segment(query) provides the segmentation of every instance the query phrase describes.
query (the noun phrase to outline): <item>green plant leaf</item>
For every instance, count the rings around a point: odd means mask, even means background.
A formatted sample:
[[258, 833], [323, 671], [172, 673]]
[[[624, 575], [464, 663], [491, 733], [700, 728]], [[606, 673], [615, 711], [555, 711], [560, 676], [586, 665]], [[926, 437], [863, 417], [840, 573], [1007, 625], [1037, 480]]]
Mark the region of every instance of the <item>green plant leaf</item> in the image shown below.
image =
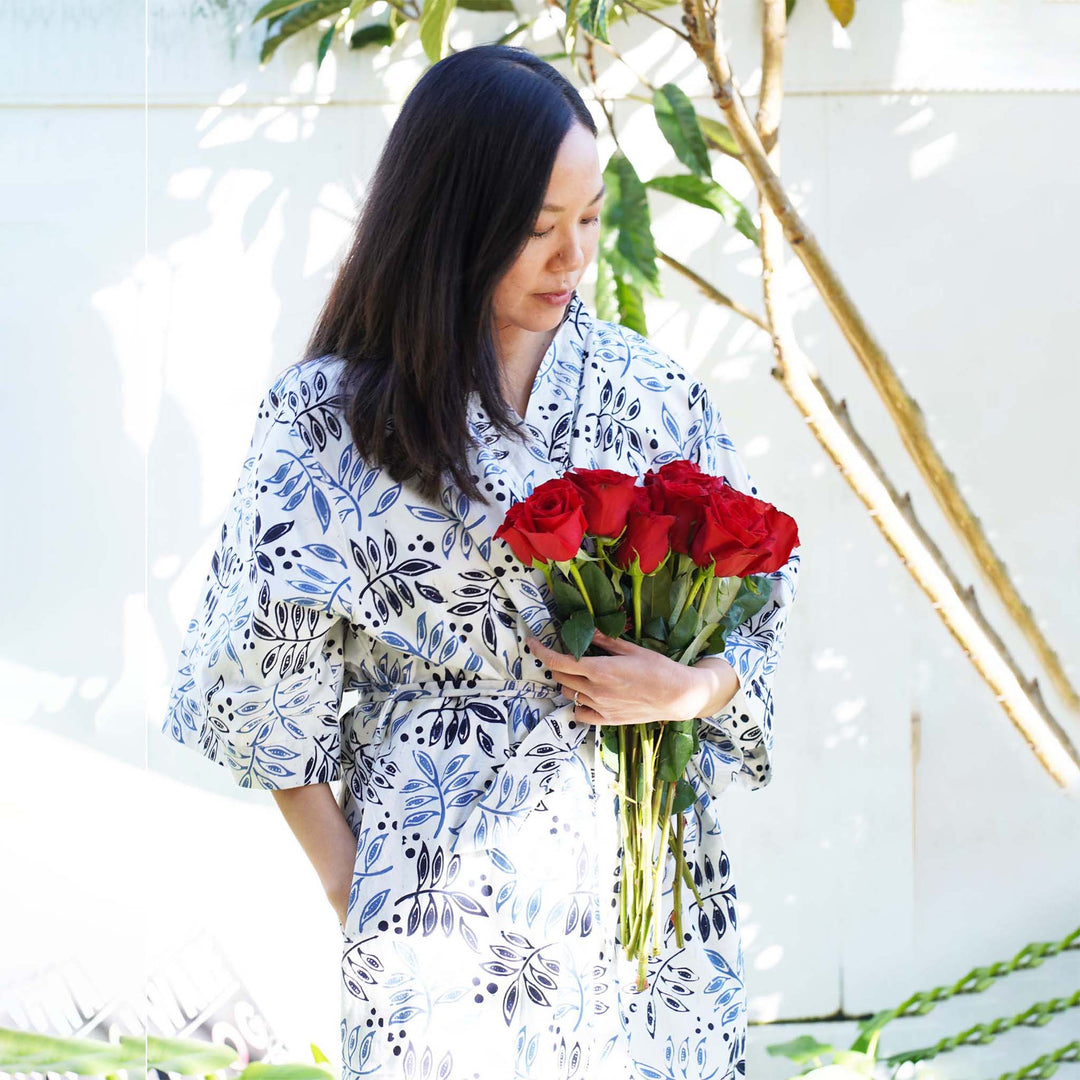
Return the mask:
[[621, 21], [629, 22], [630, 17], [642, 11], [652, 12], [677, 4], [681, 0], [634, 0], [634, 8], [624, 3], [620, 3], [616, 1], [609, 4], [608, 15], [609, 26], [612, 22]]
[[303, 30], [328, 17], [339, 15], [346, 6], [341, 0], [308, 0], [285, 15], [278, 25], [275, 32], [263, 41], [260, 51], [260, 67], [265, 66], [283, 42]]
[[759, 244], [759, 233], [750, 213], [739, 201], [716, 182], [690, 175], [657, 176], [646, 182], [646, 187], [661, 191], [696, 205], [718, 212], [722, 218], [755, 244]]
[[611, 322], [618, 320], [616, 279], [610, 263], [601, 245], [597, 255], [597, 275], [595, 289], [595, 311], [598, 319]]
[[656, 773], [657, 779], [666, 782], [674, 782], [683, 778], [688, 763], [693, 752], [693, 730], [697, 723], [696, 718], [683, 721], [671, 722], [664, 725]]
[[601, 761], [611, 771], [618, 774], [620, 767], [618, 726], [614, 725], [602, 725], [601, 730]]
[[334, 24], [326, 30], [319, 42], [316, 61], [316, 72], [320, 69], [337, 30], [337, 24]]
[[854, 1075], [872, 1077], [875, 1070], [875, 1062], [873, 1057], [866, 1053], [845, 1049], [836, 1049], [833, 1054], [833, 1063], [851, 1069]]
[[586, 603], [575, 584], [567, 580], [559, 570], [553, 570], [552, 575], [553, 592], [557, 608], [556, 614], [560, 620], [566, 619], [576, 611], [588, 609]]
[[565, 50], [564, 55], [568, 58], [574, 56], [577, 33], [577, 10], [578, 0], [565, 0], [564, 9], [564, 40]]
[[395, 37], [394, 29], [387, 23], [375, 23], [356, 29], [349, 39], [349, 48], [354, 49], [360, 49], [370, 45], [388, 46], [393, 44]]
[[647, 288], [658, 296], [662, 296], [646, 191], [632, 164], [618, 149], [608, 161], [604, 174], [607, 190], [601, 214], [603, 229], [601, 243], [616, 279], [630, 277], [640, 287]]
[[325, 1063], [330, 1064], [330, 1060], [317, 1044], [311, 1043], [310, 1048], [312, 1053], [313, 1059], [316, 1063]]
[[[642, 582], [642, 599], [643, 619], [651, 620], [658, 616], [664, 616], [665, 627], [669, 626], [672, 609], [670, 601], [672, 581], [672, 560], [668, 559], [661, 568], [645, 576]], [[667, 636], [666, 628], [663, 636]]]
[[692, 603], [683, 612], [668, 636], [668, 648], [673, 652], [682, 652], [698, 633], [701, 628], [700, 621], [700, 613]]
[[308, 0], [270, 0], [262, 5], [252, 19], [252, 26], [261, 19], [265, 18], [269, 20], [280, 16], [308, 2]]
[[642, 294], [640, 290], [634, 283], [623, 278], [616, 281], [616, 292], [618, 307], [618, 320], [621, 324], [634, 330], [643, 336], [647, 336], [648, 332]]
[[[132, 1047], [142, 1061], [144, 1055], [147, 1064], [160, 1071], [202, 1075], [220, 1070], [227, 1067], [236, 1061], [236, 1052], [232, 1047], [191, 1039], [148, 1036], [145, 1041], [131, 1037]], [[121, 1043], [129, 1037], [121, 1037]]]
[[693, 786], [687, 780], [680, 778], [677, 782], [675, 795], [672, 801], [672, 806], [671, 810], [672, 816], [683, 813], [691, 807], [695, 801], [696, 797]]
[[[139, 1039], [137, 1048], [123, 1040], [118, 1044], [95, 1039], [60, 1037], [0, 1027], [0, 1072], [29, 1073], [73, 1072], [80, 1075], [107, 1075], [121, 1069], [142, 1068], [144, 1063], [144, 1043]], [[228, 1060], [217, 1068], [236, 1060], [234, 1050]]]
[[738, 592], [720, 625], [726, 630], [736, 627], [761, 609], [768, 601], [771, 594], [771, 589], [766, 575], [750, 575], [743, 578]]
[[274, 1064], [261, 1062], [251, 1062], [243, 1069], [238, 1080], [329, 1080], [334, 1080], [334, 1074], [317, 1064], [299, 1063], [288, 1063]]
[[424, 52], [432, 63], [436, 63], [444, 57], [446, 49], [446, 30], [450, 14], [455, 6], [455, 0], [425, 0], [419, 23], [419, 35]]
[[584, 583], [595, 613], [608, 613], [616, 611], [619, 607], [619, 601], [612, 584], [607, 575], [596, 561], [582, 561], [579, 566], [578, 571]]
[[603, 633], [613, 638], [619, 638], [625, 633], [627, 618], [626, 612], [620, 608], [612, 612], [596, 615], [595, 620], [597, 628]]
[[576, 612], [561, 624], [560, 632], [561, 638], [576, 660], [580, 660], [592, 642], [595, 626], [592, 615], [586, 610], [581, 610]]
[[505, 44], [532, 26], [536, 19], [531, 19], [527, 21], [520, 23], [506, 32], [497, 39], [496, 44]]
[[769, 1044], [765, 1048], [770, 1055], [786, 1057], [800, 1064], [834, 1051], [834, 1047], [829, 1044], [825, 1044], [808, 1035], [803, 1035], [783, 1043]]
[[705, 138], [711, 140], [724, 152], [736, 157], [741, 157], [741, 151], [737, 142], [728, 127], [720, 121], [711, 118], [698, 115], [697, 120], [702, 133]]
[[516, 11], [511, 0], [459, 0], [456, 6], [462, 9], [481, 12]]
[[704, 179], [711, 179], [711, 165], [706, 144], [692, 103], [683, 90], [674, 83], [668, 83], [655, 90], [653, 97], [654, 113], [658, 126], [679, 160], [696, 175]]
[[587, 33], [605, 43], [610, 44], [608, 35], [607, 8], [608, 0], [584, 0], [584, 9], [578, 8], [577, 13], [577, 22]]

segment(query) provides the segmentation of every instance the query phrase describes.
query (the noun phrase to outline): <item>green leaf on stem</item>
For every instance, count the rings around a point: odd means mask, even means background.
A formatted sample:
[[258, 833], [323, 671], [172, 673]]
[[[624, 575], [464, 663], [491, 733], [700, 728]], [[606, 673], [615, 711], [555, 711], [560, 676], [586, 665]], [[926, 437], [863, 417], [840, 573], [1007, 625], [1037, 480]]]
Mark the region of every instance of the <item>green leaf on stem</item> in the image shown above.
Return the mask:
[[586, 32], [606, 44], [610, 44], [607, 25], [607, 0], [585, 0], [585, 5], [583, 10], [579, 8], [577, 12], [577, 22]]
[[614, 612], [619, 605], [612, 583], [599, 564], [595, 561], [582, 561], [578, 569], [592, 603], [593, 611], [599, 614]]
[[447, 41], [447, 26], [450, 14], [456, 5], [454, 0], [425, 0], [419, 22], [419, 36], [424, 51], [431, 63], [436, 63], [446, 55]]
[[309, 0], [288, 11], [275, 28], [275, 32], [265, 38], [260, 49], [259, 66], [265, 66], [283, 42], [303, 30], [330, 16], [339, 15], [348, 5], [342, 0]]
[[703, 134], [698, 124], [693, 105], [686, 93], [675, 83], [668, 83], [654, 90], [653, 99], [654, 114], [660, 130], [680, 161], [699, 177], [711, 179], [711, 166]]
[[620, 768], [619, 743], [619, 733], [618, 726], [609, 724], [601, 726], [601, 761], [608, 769], [617, 774]]
[[741, 202], [713, 180], [692, 175], [656, 176], [645, 183], [646, 187], [661, 191], [687, 202], [717, 212], [730, 225], [754, 243], [759, 244], [760, 236], [751, 214]]
[[666, 782], [675, 782], [683, 777], [688, 763], [693, 752], [693, 730], [697, 723], [696, 719], [667, 723], [663, 729], [656, 775], [659, 780]]
[[660, 615], [667, 617], [672, 610], [670, 603], [672, 572], [672, 563], [670, 559], [653, 573], [645, 576], [642, 583], [643, 619], [650, 620]]
[[696, 799], [696, 794], [691, 784], [686, 779], [678, 779], [671, 811], [673, 815], [682, 814], [692, 806]]
[[667, 623], [663, 616], [659, 615], [642, 625], [643, 634], [666, 643], [668, 632]]
[[607, 193], [601, 210], [602, 222], [601, 247], [616, 279], [625, 277], [657, 296], [663, 296], [646, 191], [632, 164], [620, 149], [611, 155], [604, 172]]
[[620, 608], [612, 612], [596, 615], [595, 620], [596, 627], [603, 633], [612, 638], [620, 638], [626, 630], [627, 617], [626, 612]]
[[349, 40], [349, 49], [360, 49], [370, 45], [388, 46], [393, 44], [395, 37], [394, 30], [389, 24], [379, 23], [373, 23], [360, 28], [354, 31]]
[[700, 614], [695, 606], [693, 604], [686, 608], [668, 636], [668, 647], [674, 651], [682, 651], [694, 638], [701, 628], [700, 621]]
[[564, 620], [577, 611], [587, 610], [587, 603], [576, 586], [570, 582], [558, 571], [553, 571], [552, 575], [553, 591], [559, 619]]
[[726, 631], [740, 624], [761, 609], [769, 601], [770, 589], [766, 575], [750, 575], [742, 579], [738, 593], [725, 614], [720, 626]]
[[563, 641], [575, 659], [580, 660], [591, 643], [594, 634], [595, 624], [592, 615], [586, 610], [575, 611], [567, 620], [562, 623], [560, 632]]

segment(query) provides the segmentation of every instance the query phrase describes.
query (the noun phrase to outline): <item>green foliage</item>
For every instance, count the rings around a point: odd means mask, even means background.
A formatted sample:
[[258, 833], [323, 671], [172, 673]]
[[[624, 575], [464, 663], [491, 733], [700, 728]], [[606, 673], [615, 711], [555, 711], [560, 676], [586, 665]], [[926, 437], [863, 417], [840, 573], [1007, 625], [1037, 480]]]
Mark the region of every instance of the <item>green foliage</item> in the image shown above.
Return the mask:
[[715, 181], [692, 175], [657, 176], [646, 182], [646, 187], [664, 192], [685, 201], [716, 212], [729, 224], [755, 244], [759, 245], [759, 232], [748, 210], [733, 196]]
[[[719, 214], [724, 222], [758, 246], [761, 239], [751, 211], [713, 178], [710, 148], [740, 160], [742, 151], [726, 125], [716, 118], [698, 115], [686, 93], [676, 83], [668, 83], [653, 91], [654, 120], [687, 173], [655, 177], [643, 183], [621, 150], [616, 151], [604, 172], [609, 191], [602, 213], [602, 229], [598, 253], [595, 309], [599, 319], [618, 322], [646, 336], [645, 291], [662, 297], [647, 191], [651, 189]], [[480, 14], [517, 13], [513, 0], [389, 0], [389, 19], [357, 27], [356, 19], [374, 0], [271, 0], [257, 11], [252, 22], [265, 20], [267, 33], [260, 52], [260, 66], [265, 66], [283, 42], [330, 19], [320, 31], [316, 49], [316, 62], [321, 65], [338, 33], [346, 37], [350, 50], [393, 48], [408, 25], [416, 22], [423, 51], [432, 64], [447, 55], [450, 17], [455, 8]], [[572, 60], [571, 71], [580, 73], [578, 46], [582, 34], [610, 45], [610, 24], [679, 5], [675, 0], [589, 0], [562, 0], [564, 48], [541, 56], [547, 61]], [[846, 26], [854, 15], [855, 0], [825, 0], [837, 21]], [[535, 20], [518, 20], [493, 39], [502, 44], [520, 38]], [[793, 13], [796, 0], [786, 0], [787, 16]]]
[[[1080, 949], [1080, 927], [1059, 941], [1030, 943], [1010, 960], [974, 968], [950, 986], [937, 986], [928, 991], [916, 992], [896, 1007], [880, 1011], [859, 1023], [859, 1033], [849, 1049], [819, 1042], [808, 1034], [783, 1043], [770, 1044], [765, 1048], [769, 1054], [788, 1058], [801, 1066], [812, 1065], [795, 1076], [813, 1077], [818, 1069], [828, 1065], [845, 1067], [855, 1075], [873, 1076], [878, 1061], [896, 1068], [906, 1062], [922, 1062], [958, 1048], [986, 1044], [1002, 1033], [1018, 1026], [1042, 1026], [1057, 1014], [1080, 1006], [1080, 989], [1065, 997], [1035, 1003], [1014, 1016], [1002, 1017], [973, 1025], [930, 1046], [878, 1056], [878, 1043], [883, 1030], [893, 1019], [927, 1014], [938, 1004], [960, 995], [984, 992], [998, 980], [1016, 972], [1039, 966], [1045, 957], [1052, 957], [1070, 949]], [[1012, 1072], [1003, 1075], [997, 1080], [1031, 1080], [1053, 1074], [1059, 1061], [1080, 1061], [1080, 1040], [1074, 1040]]]
[[687, 95], [675, 83], [667, 83], [655, 91], [653, 101], [654, 113], [658, 126], [680, 161], [700, 178], [711, 178], [711, 166], [705, 141], [692, 104]]
[[[0, 1027], [0, 1073], [72, 1073], [78, 1076], [111, 1076], [124, 1069], [130, 1077], [143, 1075], [148, 1067], [163, 1072], [203, 1077], [234, 1066], [238, 1055], [233, 1047], [194, 1039], [120, 1036], [118, 1042], [95, 1039], [56, 1036]], [[310, 1044], [314, 1064], [250, 1062], [240, 1073], [240, 1080], [335, 1080], [334, 1073], [326, 1067], [330, 1059], [314, 1044]]]
[[569, 652], [579, 661], [592, 642], [595, 628], [593, 617], [588, 610], [583, 609], [575, 612], [561, 624], [560, 635]]
[[446, 53], [447, 42], [446, 37], [449, 16], [455, 5], [455, 0], [425, 0], [419, 23], [419, 35], [424, 52], [432, 63], [438, 62]]
[[[603, 270], [605, 276], [598, 290], [598, 305], [609, 307], [612, 293], [622, 321], [640, 333], [646, 333], [641, 290], [646, 287], [657, 296], [662, 295], [646, 191], [629, 160], [620, 150], [615, 150], [604, 171], [606, 193], [601, 213], [602, 229], [598, 253], [598, 264], [606, 264]], [[602, 289], [607, 291], [603, 301], [599, 298]]]

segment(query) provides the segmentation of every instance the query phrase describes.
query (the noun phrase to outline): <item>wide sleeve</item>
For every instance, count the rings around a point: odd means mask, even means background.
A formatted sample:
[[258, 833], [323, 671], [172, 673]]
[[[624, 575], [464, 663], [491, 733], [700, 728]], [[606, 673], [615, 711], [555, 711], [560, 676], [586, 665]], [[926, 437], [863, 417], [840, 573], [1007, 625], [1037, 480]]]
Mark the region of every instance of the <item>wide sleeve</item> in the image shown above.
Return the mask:
[[248, 454], [224, 518], [199, 603], [186, 629], [162, 732], [227, 768], [239, 787], [279, 789], [335, 780], [340, 777], [340, 711], [342, 703], [344, 638], [352, 618], [352, 595], [344, 530], [325, 487], [327, 474], [317, 459], [316, 448], [306, 444], [296, 418], [274, 386], [262, 400]]
[[[766, 786], [770, 781], [773, 743], [773, 678], [782, 654], [788, 617], [796, 596], [801, 551], [797, 545], [785, 565], [767, 576], [768, 599], [759, 611], [728, 632], [724, 651], [705, 655], [723, 656], [738, 674], [740, 687], [724, 711], [701, 720], [718, 735], [714, 741], [722, 756], [730, 754], [738, 768], [730, 778], [749, 791]], [[694, 381], [688, 391], [690, 418], [682, 454], [709, 474], [725, 476], [729, 484], [741, 491], [769, 502], [745, 468], [704, 384]]]

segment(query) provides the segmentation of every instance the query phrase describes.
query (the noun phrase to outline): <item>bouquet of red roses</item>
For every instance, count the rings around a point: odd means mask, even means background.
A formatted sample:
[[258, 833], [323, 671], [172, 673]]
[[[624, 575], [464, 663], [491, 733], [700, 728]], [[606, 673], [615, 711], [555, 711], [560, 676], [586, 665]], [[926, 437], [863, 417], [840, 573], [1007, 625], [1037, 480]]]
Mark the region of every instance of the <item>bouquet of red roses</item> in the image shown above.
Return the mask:
[[[506, 541], [523, 564], [543, 570], [554, 600], [562, 641], [577, 660], [589, 649], [596, 629], [615, 639], [627, 633], [634, 642], [689, 665], [702, 653], [722, 652], [727, 633], [767, 603], [764, 576], [782, 567], [799, 542], [796, 521], [770, 504], [743, 493], [687, 460], [674, 460], [641, 478], [608, 469], [573, 469], [538, 486], [528, 498], [511, 506], [495, 534]], [[652, 956], [659, 953], [661, 885], [669, 845], [676, 862], [673, 901], [676, 935], [682, 940], [680, 883], [685, 880], [701, 905], [701, 898], [683, 854], [684, 816], [696, 798], [684, 771], [699, 746], [698, 720], [668, 721], [661, 718], [648, 723], [609, 725], [602, 730], [602, 758], [617, 776], [620, 839], [623, 850], [619, 917], [620, 937], [629, 959], [638, 958], [638, 990], [645, 988], [650, 933], [653, 937]]]

